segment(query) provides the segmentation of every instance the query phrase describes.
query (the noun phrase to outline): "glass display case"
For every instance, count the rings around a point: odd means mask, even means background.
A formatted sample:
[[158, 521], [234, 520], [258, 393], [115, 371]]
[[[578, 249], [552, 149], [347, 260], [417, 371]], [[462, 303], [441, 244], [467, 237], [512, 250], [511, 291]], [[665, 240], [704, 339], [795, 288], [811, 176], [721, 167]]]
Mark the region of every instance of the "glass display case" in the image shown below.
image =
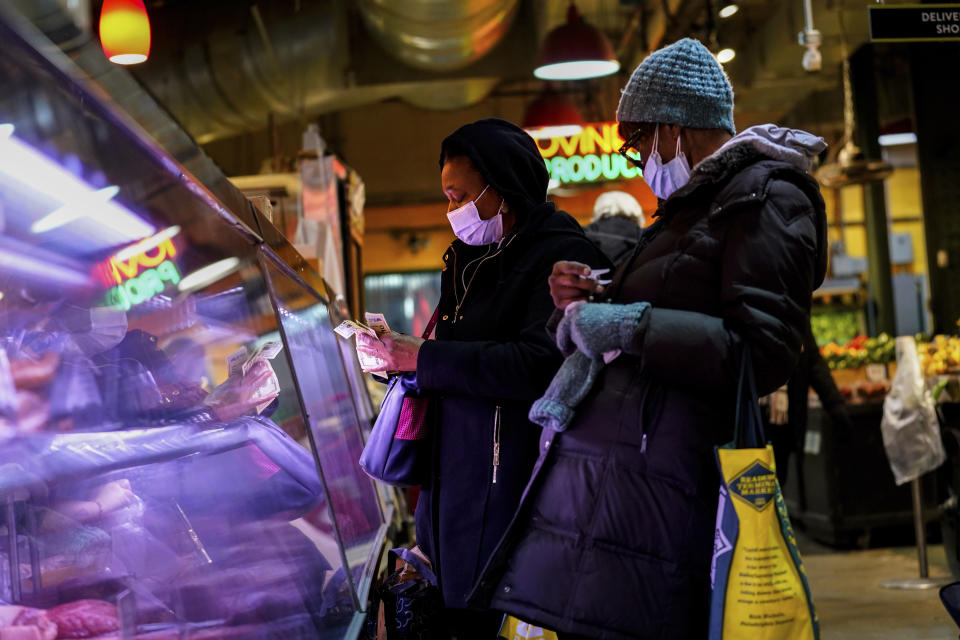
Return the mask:
[[340, 313], [326, 299], [322, 283], [305, 276], [289, 246], [241, 222], [251, 211], [231, 212], [141, 132], [72, 75], [67, 62], [44, 55], [0, 16], [0, 205], [0, 629], [23, 626], [18, 637], [229, 638], [338, 638], [356, 636], [386, 535], [385, 497], [356, 464], [371, 414], [363, 380], [331, 330]]

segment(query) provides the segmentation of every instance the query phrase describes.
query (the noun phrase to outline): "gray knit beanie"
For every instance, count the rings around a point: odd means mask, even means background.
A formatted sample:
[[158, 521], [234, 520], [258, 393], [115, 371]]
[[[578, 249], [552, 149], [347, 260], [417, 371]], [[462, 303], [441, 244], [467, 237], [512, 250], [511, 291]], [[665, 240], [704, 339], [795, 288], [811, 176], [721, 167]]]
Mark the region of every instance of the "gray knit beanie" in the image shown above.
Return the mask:
[[644, 122], [670, 124], [703, 129], [724, 129], [732, 135], [736, 133], [733, 121], [733, 93], [731, 85], [723, 69], [706, 47], [695, 39], [685, 38], [651, 54], [636, 68], [622, 93], [617, 112], [618, 122]]

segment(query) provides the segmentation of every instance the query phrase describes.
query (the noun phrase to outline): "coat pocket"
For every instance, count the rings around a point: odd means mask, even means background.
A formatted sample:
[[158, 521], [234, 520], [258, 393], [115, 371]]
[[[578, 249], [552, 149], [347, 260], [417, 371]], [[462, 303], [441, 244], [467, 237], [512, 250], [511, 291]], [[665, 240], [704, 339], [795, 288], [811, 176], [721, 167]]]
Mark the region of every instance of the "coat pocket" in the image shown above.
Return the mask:
[[634, 378], [635, 382], [630, 386], [637, 391], [627, 395], [620, 413], [618, 436], [619, 442], [639, 448], [640, 454], [646, 454], [649, 440], [654, 437], [657, 427], [662, 416], [666, 392], [664, 387], [638, 371]]
[[645, 429], [642, 410], [651, 387], [649, 378], [640, 373], [638, 365], [628, 386], [620, 410], [617, 437], [618, 442], [640, 448], [641, 453], [645, 453], [647, 435]]

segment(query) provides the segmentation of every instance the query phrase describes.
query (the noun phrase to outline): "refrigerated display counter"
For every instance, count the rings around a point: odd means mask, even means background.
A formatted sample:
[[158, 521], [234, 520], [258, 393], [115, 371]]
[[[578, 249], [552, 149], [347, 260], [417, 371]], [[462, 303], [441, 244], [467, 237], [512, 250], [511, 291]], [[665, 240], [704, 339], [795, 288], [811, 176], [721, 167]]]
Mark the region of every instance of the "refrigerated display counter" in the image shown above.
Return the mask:
[[369, 589], [386, 541], [390, 501], [357, 466], [370, 406], [357, 365], [332, 332], [341, 312], [332, 305], [322, 282], [283, 239], [249, 210], [230, 210], [72, 70], [68, 59], [43, 50], [21, 24], [0, 14], [0, 252], [0, 627], [32, 627], [38, 637], [209, 638], [344, 638], [359, 634]]

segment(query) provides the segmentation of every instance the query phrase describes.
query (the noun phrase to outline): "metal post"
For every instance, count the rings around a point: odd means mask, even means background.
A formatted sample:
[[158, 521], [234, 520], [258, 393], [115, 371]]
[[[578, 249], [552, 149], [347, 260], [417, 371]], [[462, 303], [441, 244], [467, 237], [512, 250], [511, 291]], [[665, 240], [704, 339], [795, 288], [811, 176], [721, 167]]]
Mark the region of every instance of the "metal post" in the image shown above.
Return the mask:
[[931, 301], [935, 332], [949, 332], [955, 330], [955, 322], [960, 313], [960, 218], [956, 214], [956, 205], [960, 198], [960, 182], [957, 177], [960, 166], [960, 145], [953, 143], [960, 135], [960, 121], [957, 117], [956, 100], [943, 99], [942, 70], [960, 66], [960, 47], [951, 42], [939, 43], [932, 42], [904, 45], [909, 55], [912, 86], [913, 121], [916, 126], [918, 163], [922, 178], [920, 183]]
[[[876, 307], [876, 331], [896, 334], [887, 213], [883, 181], [873, 181], [862, 185], [870, 290], [870, 296]], [[877, 93], [873, 46], [866, 43], [849, 57], [853, 103], [856, 125], [855, 140], [867, 159], [880, 161], [882, 154], [878, 139], [880, 129], [877, 110]]]
[[919, 578], [896, 579], [881, 583], [881, 587], [893, 589], [922, 590], [936, 588], [950, 581], [948, 578], [930, 579], [928, 575], [928, 563], [922, 507], [921, 480], [919, 477], [911, 481], [911, 489], [916, 540], [918, 550]]
[[928, 578], [928, 564], [924, 522], [923, 522], [920, 478], [915, 478], [911, 483], [911, 489], [915, 530], [918, 552], [919, 576], [922, 580]]

